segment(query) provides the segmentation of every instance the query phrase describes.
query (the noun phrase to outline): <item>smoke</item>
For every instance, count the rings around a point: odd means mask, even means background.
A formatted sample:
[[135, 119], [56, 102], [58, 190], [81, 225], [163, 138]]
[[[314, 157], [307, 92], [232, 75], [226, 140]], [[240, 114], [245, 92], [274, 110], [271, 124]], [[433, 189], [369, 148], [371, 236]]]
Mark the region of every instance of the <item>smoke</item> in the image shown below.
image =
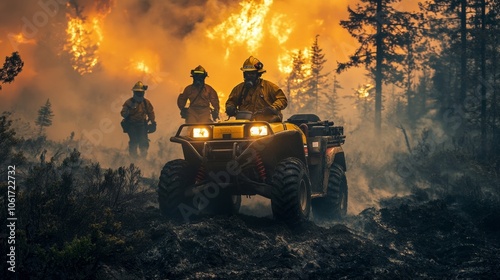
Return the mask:
[[[5, 56], [18, 50], [25, 63], [25, 68], [12, 84], [5, 85], [0, 94], [0, 111], [8, 110], [25, 120], [34, 122], [39, 108], [50, 98], [54, 114], [53, 125], [47, 128], [47, 138], [57, 141], [65, 140], [73, 133], [85, 157], [113, 164], [126, 162], [114, 159], [112, 154], [99, 152], [104, 148], [116, 149], [125, 155], [128, 138], [121, 130], [119, 112], [124, 101], [132, 95], [131, 88], [139, 80], [150, 86], [146, 95], [155, 108], [158, 126], [157, 132], [150, 135], [150, 156], [153, 162], [160, 164], [180, 155], [179, 149], [168, 141], [182, 122], [176, 103], [177, 96], [191, 81], [190, 70], [200, 64], [210, 73], [206, 82], [217, 89], [222, 107], [232, 88], [242, 80], [240, 66], [252, 54], [262, 61], [267, 72], [263, 77], [282, 86], [287, 73], [281, 72], [279, 64], [294, 50], [310, 48], [316, 35], [320, 35], [319, 42], [327, 60], [324, 71], [332, 73], [338, 61], [345, 61], [358, 45], [339, 24], [340, 20], [347, 19], [347, 7], [357, 1], [339, 0], [322, 1], [282, 0], [243, 1], [215, 0], [124, 0], [120, 1], [96, 0], [42, 0], [37, 2], [22, 0], [0, 3], [0, 48]], [[345, 148], [347, 156], [354, 168], [348, 171], [353, 201], [350, 212], [357, 212], [364, 207], [374, 204], [378, 198], [392, 195], [394, 191], [369, 185], [374, 174], [358, 168], [366, 163], [384, 165], [390, 160], [388, 149], [395, 151], [405, 150], [401, 142], [381, 147], [372, 146], [366, 140], [371, 133], [365, 126], [356, 132], [351, 132], [356, 123], [351, 124]], [[99, 19], [99, 30], [94, 26], [84, 38], [91, 40], [89, 47], [97, 61], [91, 72], [82, 75], [75, 70], [68, 44], [66, 31], [69, 18], [79, 17], [89, 24], [95, 16]], [[350, 95], [354, 88], [366, 81], [363, 69], [354, 69], [337, 77], [342, 87], [340, 97]], [[340, 115], [349, 120], [354, 113], [351, 104], [346, 104]], [[263, 16], [258, 21], [254, 18], [233, 21], [233, 26], [224, 25], [232, 17], [252, 17]], [[260, 33], [247, 32], [244, 37], [231, 32], [241, 32], [244, 23], [246, 28], [256, 28]], [[395, 128], [391, 135], [385, 135], [389, 140], [402, 139], [399, 131]], [[159, 172], [161, 166], [150, 166]], [[246, 5], [256, 5], [245, 10]]]

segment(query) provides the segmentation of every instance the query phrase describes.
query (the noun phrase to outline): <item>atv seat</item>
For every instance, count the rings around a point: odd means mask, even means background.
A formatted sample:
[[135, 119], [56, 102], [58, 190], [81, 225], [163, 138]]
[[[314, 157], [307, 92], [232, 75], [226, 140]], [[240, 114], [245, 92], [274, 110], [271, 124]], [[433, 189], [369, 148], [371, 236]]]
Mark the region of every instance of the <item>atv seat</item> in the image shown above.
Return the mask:
[[313, 114], [295, 114], [288, 118], [287, 122], [292, 123], [298, 126], [303, 132], [306, 136], [307, 138], [309, 135], [309, 128], [308, 123], [316, 123], [320, 121], [320, 119], [317, 115]]
[[298, 126], [300, 126], [300, 124], [314, 122], [319, 122], [320, 120], [320, 119], [317, 115], [313, 114], [297, 114], [293, 115], [286, 121], [292, 123]]

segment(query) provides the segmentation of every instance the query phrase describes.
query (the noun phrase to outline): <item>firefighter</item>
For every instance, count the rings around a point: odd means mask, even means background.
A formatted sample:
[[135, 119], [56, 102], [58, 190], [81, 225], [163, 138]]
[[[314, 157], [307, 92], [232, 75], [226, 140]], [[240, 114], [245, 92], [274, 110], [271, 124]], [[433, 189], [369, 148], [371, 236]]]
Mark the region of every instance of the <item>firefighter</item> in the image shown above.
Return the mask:
[[283, 91], [278, 86], [271, 82], [261, 78], [262, 74], [266, 72], [263, 68], [263, 64], [256, 58], [251, 56], [244, 61], [243, 65], [240, 69], [243, 73], [244, 81], [233, 88], [226, 103], [226, 113], [229, 117], [236, 116], [237, 111], [248, 111], [252, 112], [252, 119], [273, 122], [281, 122], [283, 117], [280, 111], [286, 108], [288, 101]]
[[[216, 91], [209, 85], [205, 83], [205, 79], [208, 75], [207, 71], [200, 65], [191, 70], [191, 76], [193, 79], [193, 83], [187, 86], [184, 90], [178, 97], [177, 104], [181, 112], [181, 117], [184, 118], [186, 123], [198, 123], [215, 122], [219, 117], [219, 111], [220, 109], [218, 95]], [[190, 102], [189, 107], [185, 108], [188, 99]]]
[[156, 125], [154, 109], [150, 101], [145, 98], [144, 96], [148, 86], [143, 84], [140, 80], [132, 87], [133, 96], [124, 103], [121, 112], [121, 116], [123, 117], [122, 124], [123, 131], [129, 135], [129, 155], [134, 158], [138, 158], [138, 148], [140, 151], [140, 155], [142, 158], [146, 158], [149, 145], [148, 133], [152, 133], [156, 131]]

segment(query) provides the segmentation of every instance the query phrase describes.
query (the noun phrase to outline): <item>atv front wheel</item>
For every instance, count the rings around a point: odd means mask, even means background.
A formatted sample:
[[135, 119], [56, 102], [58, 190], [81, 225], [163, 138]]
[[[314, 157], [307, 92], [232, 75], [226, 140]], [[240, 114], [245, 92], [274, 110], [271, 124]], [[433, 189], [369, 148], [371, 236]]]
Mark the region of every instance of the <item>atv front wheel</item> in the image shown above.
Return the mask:
[[187, 186], [194, 184], [194, 172], [186, 160], [178, 159], [166, 163], [162, 170], [158, 186], [158, 200], [161, 213], [166, 217], [173, 220], [179, 220], [189, 218], [185, 216], [197, 212], [197, 207], [193, 206], [193, 202], [191, 197], [186, 197], [184, 191]]
[[327, 192], [326, 196], [318, 198], [312, 200], [312, 207], [314, 218], [320, 219], [339, 219], [345, 216], [347, 212], [348, 192], [348, 188], [347, 181], [344, 169], [338, 164], [335, 163], [330, 167]]
[[309, 181], [304, 164], [298, 159], [294, 158], [287, 158], [279, 163], [272, 178], [272, 184], [274, 188], [274, 192], [271, 203], [273, 214], [276, 219], [281, 220], [292, 226], [307, 220], [310, 212], [311, 194], [310, 182]]

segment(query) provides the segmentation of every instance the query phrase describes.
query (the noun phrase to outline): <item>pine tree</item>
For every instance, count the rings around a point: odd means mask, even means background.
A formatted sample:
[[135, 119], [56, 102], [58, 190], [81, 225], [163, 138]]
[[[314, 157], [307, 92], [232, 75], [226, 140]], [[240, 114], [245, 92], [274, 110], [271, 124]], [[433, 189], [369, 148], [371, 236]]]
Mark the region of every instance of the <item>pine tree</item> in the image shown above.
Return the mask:
[[382, 97], [382, 83], [390, 82], [394, 83], [402, 80], [402, 73], [398, 66], [403, 63], [405, 56], [405, 38], [406, 34], [412, 25], [412, 20], [416, 19], [417, 16], [410, 13], [402, 12], [396, 10], [391, 6], [401, 0], [360, 0], [363, 5], [358, 4], [355, 9], [348, 8], [349, 16], [349, 20], [341, 21], [341, 25], [361, 44], [351, 57], [348, 62], [342, 63], [338, 63], [337, 72], [340, 73], [351, 67], [365, 66], [375, 78], [375, 86], [376, 90], [375, 99], [375, 123], [376, 131], [380, 133], [381, 125]]
[[289, 112], [292, 114], [298, 113], [303, 106], [305, 101], [303, 91], [304, 93], [304, 85], [307, 79], [307, 76], [305, 72], [307, 65], [307, 61], [303, 54], [304, 53], [300, 50], [292, 56], [293, 63], [292, 70], [287, 78], [287, 91], [289, 94]]
[[51, 104], [49, 99], [47, 99], [46, 103], [40, 108], [38, 112], [38, 116], [34, 123], [39, 126], [40, 126], [40, 129], [39, 134], [41, 135], [44, 127], [48, 127], [52, 125], [53, 112], [51, 108]]
[[326, 118], [331, 120], [336, 121], [340, 119], [338, 112], [342, 109], [339, 101], [338, 90], [343, 88], [338, 81], [336, 75], [334, 75], [332, 85], [332, 90], [331, 94], [327, 95], [327, 103], [329, 110], [327, 110], [327, 114]]
[[324, 57], [323, 51], [319, 46], [318, 39], [319, 35], [316, 35], [315, 40], [310, 50], [311, 64], [311, 77], [309, 80], [308, 87], [309, 87], [308, 91], [310, 94], [310, 100], [312, 104], [314, 101], [314, 106], [309, 105], [308, 107], [312, 109], [316, 112], [318, 112], [318, 106], [320, 97], [320, 94], [325, 96], [329, 95], [323, 90], [328, 87], [327, 78], [328, 74], [324, 74], [322, 73], [324, 65], [327, 61]]
[[[3, 68], [0, 69], [0, 81], [3, 83], [11, 83], [17, 75], [21, 72], [24, 65], [24, 63], [18, 53], [19, 52], [13, 52], [11, 57], [6, 57], [3, 67]], [[0, 91], [2, 88], [0, 84], [0, 86]]]

